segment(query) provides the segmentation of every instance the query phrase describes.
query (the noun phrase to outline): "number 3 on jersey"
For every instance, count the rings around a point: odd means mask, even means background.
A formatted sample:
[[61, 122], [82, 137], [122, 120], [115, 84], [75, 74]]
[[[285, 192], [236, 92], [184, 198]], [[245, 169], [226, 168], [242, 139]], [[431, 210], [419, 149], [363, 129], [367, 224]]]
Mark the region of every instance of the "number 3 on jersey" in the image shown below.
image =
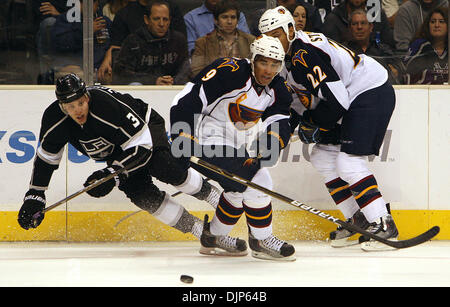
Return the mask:
[[309, 72], [306, 76], [307, 78], [311, 83], [314, 89], [324, 80], [327, 76], [322, 70], [320, 66], [314, 66], [313, 69], [314, 75], [310, 73]]

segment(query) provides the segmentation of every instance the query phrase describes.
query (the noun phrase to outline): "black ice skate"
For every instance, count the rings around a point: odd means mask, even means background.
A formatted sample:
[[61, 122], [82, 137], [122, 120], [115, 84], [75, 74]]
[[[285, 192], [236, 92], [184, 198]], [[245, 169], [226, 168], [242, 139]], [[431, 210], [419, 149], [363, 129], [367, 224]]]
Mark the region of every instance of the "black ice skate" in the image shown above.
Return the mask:
[[[389, 213], [385, 216], [380, 218], [375, 222], [370, 224], [369, 228], [366, 230], [378, 236], [392, 241], [396, 241], [399, 233], [392, 216]], [[360, 241], [362, 250], [367, 251], [376, 251], [393, 250], [394, 248], [386, 245], [382, 243], [366, 237], [361, 236], [359, 240]]]
[[219, 235], [215, 235], [211, 234], [210, 229], [210, 223], [208, 223], [208, 215], [205, 215], [203, 231], [200, 238], [201, 245], [200, 252], [202, 254], [208, 255], [227, 256], [246, 256], [248, 252], [247, 251], [247, 245], [245, 241], [241, 239], [228, 236]]
[[296, 259], [294, 254], [296, 249], [290, 244], [286, 242], [279, 239], [272, 234], [267, 238], [263, 240], [258, 240], [254, 238], [249, 229], [249, 245], [252, 252], [252, 256], [256, 258], [268, 260], [289, 261], [295, 261]]
[[[341, 226], [338, 226], [337, 230], [330, 233], [330, 238], [331, 246], [336, 248], [349, 246], [359, 244], [358, 240], [348, 240], [357, 232], [351, 231], [346, 229]], [[346, 224], [347, 223], [357, 226], [364, 230], [368, 228], [370, 224], [369, 223], [362, 212], [359, 209], [352, 217], [346, 220]]]

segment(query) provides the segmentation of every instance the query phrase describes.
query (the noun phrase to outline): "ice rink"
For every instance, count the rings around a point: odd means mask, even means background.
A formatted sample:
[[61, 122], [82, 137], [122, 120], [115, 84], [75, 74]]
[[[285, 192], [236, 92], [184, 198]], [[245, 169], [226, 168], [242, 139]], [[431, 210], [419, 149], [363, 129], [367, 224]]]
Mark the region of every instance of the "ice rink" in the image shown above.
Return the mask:
[[[379, 252], [364, 252], [357, 246], [338, 249], [331, 248], [326, 242], [303, 241], [295, 243], [297, 261], [293, 262], [280, 262], [259, 260], [248, 255], [244, 257], [219, 257], [200, 255], [198, 242], [153, 242], [131, 243], [64, 243], [56, 242], [46, 243], [28, 242], [12, 243], [6, 242], [0, 243], [0, 287], [44, 286], [75, 287], [81, 286], [94, 287], [245, 287], [330, 287], [341, 286], [410, 287], [423, 286], [427, 287], [450, 286], [450, 241], [433, 241], [414, 247], [400, 250]], [[186, 274], [195, 278], [191, 285], [180, 282], [180, 274]]]

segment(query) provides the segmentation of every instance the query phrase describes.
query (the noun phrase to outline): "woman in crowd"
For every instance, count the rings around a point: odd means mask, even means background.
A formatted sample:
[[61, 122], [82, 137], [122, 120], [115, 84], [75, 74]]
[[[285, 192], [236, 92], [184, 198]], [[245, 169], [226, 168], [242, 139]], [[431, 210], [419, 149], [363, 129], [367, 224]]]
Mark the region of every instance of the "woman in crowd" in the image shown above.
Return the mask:
[[448, 82], [448, 15], [447, 8], [435, 8], [428, 16], [425, 20], [421, 28], [413, 41], [410, 45], [408, 55], [404, 58], [404, 63], [406, 67], [405, 84], [442, 84]]

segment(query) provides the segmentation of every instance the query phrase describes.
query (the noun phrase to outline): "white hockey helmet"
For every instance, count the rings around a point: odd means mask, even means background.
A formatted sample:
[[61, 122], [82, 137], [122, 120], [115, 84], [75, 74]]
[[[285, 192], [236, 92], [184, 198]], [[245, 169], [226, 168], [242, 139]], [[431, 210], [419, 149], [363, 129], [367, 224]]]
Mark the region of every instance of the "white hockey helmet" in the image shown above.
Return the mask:
[[279, 39], [262, 34], [262, 35], [256, 38], [250, 46], [251, 59], [252, 69], [254, 65], [255, 56], [259, 55], [277, 60], [281, 62], [280, 68], [278, 72], [280, 72], [284, 64], [285, 52], [283, 47]]
[[295, 22], [293, 17], [291, 13], [283, 6], [279, 6], [272, 9], [266, 10], [260, 18], [258, 28], [261, 33], [265, 33], [271, 31], [280, 27], [283, 29], [286, 34], [287, 38], [290, 44], [295, 38], [295, 34], [293, 39], [289, 39], [289, 24], [295, 29]]

